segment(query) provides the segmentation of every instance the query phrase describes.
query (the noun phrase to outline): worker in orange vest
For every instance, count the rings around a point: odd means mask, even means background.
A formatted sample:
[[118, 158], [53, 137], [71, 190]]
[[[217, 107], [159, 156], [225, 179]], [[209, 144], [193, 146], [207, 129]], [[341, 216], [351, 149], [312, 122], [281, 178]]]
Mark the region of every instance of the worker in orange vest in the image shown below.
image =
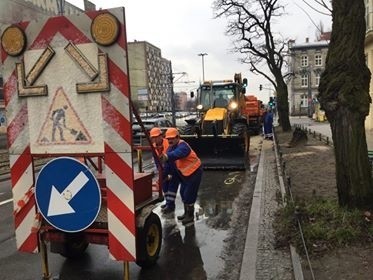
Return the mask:
[[[168, 167], [163, 166], [164, 170], [163, 175], [163, 181], [162, 190], [164, 194], [166, 200], [165, 204], [161, 205], [162, 213], [166, 214], [174, 212], [175, 208], [175, 201], [177, 193], [179, 182], [179, 178], [172, 173], [177, 169], [168, 166]], [[163, 136], [161, 129], [157, 127], [155, 127], [150, 130], [150, 138], [155, 149], [156, 153], [159, 158], [162, 154], [166, 152], [169, 146], [168, 142]]]
[[[175, 174], [177, 174], [180, 180], [180, 192], [181, 198], [184, 204], [184, 214], [177, 217], [185, 225], [194, 221], [194, 205], [196, 201], [199, 187], [202, 177], [202, 170], [201, 161], [196, 154], [186, 142], [180, 139], [179, 131], [175, 128], [168, 128], [165, 134], [165, 138], [168, 140], [169, 148], [160, 158], [162, 162], [174, 163], [177, 171]], [[171, 169], [174, 165], [170, 165]]]

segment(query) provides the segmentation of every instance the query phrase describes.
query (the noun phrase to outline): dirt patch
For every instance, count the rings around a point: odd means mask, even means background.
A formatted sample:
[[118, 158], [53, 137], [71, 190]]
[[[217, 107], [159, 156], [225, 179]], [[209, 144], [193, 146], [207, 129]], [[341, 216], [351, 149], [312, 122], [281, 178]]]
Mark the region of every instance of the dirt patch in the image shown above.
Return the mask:
[[[306, 201], [312, 197], [319, 197], [331, 199], [337, 199], [337, 193], [335, 175], [335, 164], [334, 151], [332, 147], [308, 135], [306, 141], [292, 141], [293, 133], [291, 132], [284, 133], [277, 129], [276, 134], [279, 145], [279, 151], [284, 163], [286, 174], [294, 200], [297, 201], [301, 200]], [[326, 279], [372, 279], [373, 271], [373, 254], [373, 244], [367, 244], [364, 246], [351, 246], [347, 248], [341, 248], [325, 252], [321, 255], [315, 256], [311, 256], [311, 261], [312, 273], [310, 269], [306, 258], [302, 256], [302, 264], [305, 279], [317, 279], [321, 280]]]

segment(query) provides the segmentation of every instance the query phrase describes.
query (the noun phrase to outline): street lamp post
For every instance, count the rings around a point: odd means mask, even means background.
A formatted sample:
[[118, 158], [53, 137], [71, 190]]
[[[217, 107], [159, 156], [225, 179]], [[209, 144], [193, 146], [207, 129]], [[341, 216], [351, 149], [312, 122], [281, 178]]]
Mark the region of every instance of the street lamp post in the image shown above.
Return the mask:
[[205, 80], [204, 69], [204, 56], [209, 54], [205, 53], [199, 53], [198, 56], [201, 56], [202, 60], [202, 76], [203, 74], [202, 78], [202, 82], [206, 81]]

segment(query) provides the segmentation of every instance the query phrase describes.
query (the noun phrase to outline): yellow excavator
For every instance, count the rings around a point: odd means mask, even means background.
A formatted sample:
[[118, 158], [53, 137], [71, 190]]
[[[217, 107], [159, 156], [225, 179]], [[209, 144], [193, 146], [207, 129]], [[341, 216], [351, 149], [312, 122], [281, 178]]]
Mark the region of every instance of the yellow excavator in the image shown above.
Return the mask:
[[186, 120], [187, 124], [180, 128], [181, 138], [187, 142], [196, 152], [201, 159], [204, 169], [217, 170], [221, 169], [234, 170], [241, 170], [246, 168], [250, 141], [248, 130], [248, 117], [244, 114], [245, 102], [244, 94], [247, 83], [247, 79], [242, 80], [241, 73], [234, 75], [234, 80], [206, 81], [197, 89], [196, 102], [197, 117]]

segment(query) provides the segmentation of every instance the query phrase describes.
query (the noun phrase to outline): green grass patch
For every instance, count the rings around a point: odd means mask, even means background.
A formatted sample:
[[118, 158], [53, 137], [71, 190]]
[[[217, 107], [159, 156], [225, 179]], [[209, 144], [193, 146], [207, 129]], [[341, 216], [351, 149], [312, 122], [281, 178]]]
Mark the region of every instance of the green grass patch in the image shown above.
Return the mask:
[[301, 224], [304, 240], [310, 254], [321, 254], [329, 250], [336, 248], [344, 247], [349, 245], [366, 244], [366, 242], [372, 242], [373, 234], [373, 213], [360, 211], [362, 210], [353, 210], [345, 208], [339, 206], [337, 201], [333, 200], [328, 200], [315, 197], [311, 200], [294, 205], [293, 203], [288, 203], [287, 206], [278, 211], [275, 221], [274, 226], [276, 233], [278, 247], [286, 246], [290, 243], [296, 247], [299, 253], [305, 252], [299, 228], [299, 224]]

